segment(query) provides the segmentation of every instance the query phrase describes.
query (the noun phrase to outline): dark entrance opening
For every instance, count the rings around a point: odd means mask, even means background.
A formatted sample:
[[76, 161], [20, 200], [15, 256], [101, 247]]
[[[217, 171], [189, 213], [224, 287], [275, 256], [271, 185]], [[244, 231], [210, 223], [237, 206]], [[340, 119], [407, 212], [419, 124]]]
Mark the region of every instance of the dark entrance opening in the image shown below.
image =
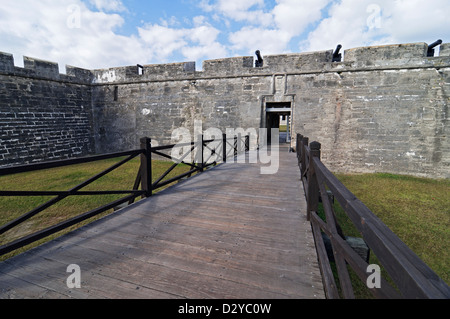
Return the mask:
[[266, 105], [266, 117], [267, 139], [267, 143], [269, 146], [272, 142], [271, 129], [276, 128], [280, 129], [280, 122], [282, 125], [279, 137], [279, 143], [286, 143], [290, 142], [290, 132], [291, 106], [291, 102], [267, 102]]

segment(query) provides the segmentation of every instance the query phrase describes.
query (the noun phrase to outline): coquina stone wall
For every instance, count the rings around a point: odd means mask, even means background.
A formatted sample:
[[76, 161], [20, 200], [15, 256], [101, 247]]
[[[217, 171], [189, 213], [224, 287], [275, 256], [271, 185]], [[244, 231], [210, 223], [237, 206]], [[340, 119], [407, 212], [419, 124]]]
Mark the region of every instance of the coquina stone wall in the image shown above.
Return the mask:
[[91, 103], [90, 72], [72, 67], [67, 67], [67, 75], [59, 74], [58, 64], [27, 57], [24, 57], [24, 68], [15, 67], [12, 55], [0, 52], [0, 166], [13, 165], [75, 157], [91, 154], [95, 151], [92, 129], [93, 125]]
[[[71, 155], [93, 152], [102, 153], [136, 148], [139, 144], [139, 137], [150, 136], [154, 144], [170, 143], [173, 130], [180, 127], [193, 129], [194, 121], [201, 120], [204, 130], [214, 126], [225, 132], [226, 128], [256, 129], [267, 126], [267, 108], [282, 104], [290, 106], [292, 138], [291, 144], [295, 146], [295, 134], [300, 133], [322, 143], [322, 159], [331, 170], [338, 172], [387, 172], [444, 178], [450, 178], [450, 149], [448, 141], [449, 119], [448, 111], [450, 84], [450, 44], [441, 44], [439, 55], [428, 57], [426, 43], [406, 44], [346, 49], [340, 62], [332, 62], [333, 50], [318, 52], [264, 56], [264, 67], [254, 67], [254, 57], [239, 57], [204, 61], [201, 71], [196, 70], [195, 62], [121, 67], [89, 71], [69, 67], [66, 75], [57, 75], [54, 71], [51, 82], [43, 75], [30, 75], [30, 68], [6, 70], [4, 61], [0, 66], [0, 97], [8, 96], [10, 102], [1, 102], [0, 117], [10, 116], [4, 123], [10, 123], [13, 105], [20, 111], [31, 100], [43, 107], [42, 97], [55, 101], [47, 114], [58, 114], [60, 108], [79, 116], [81, 128], [90, 129], [74, 133], [85, 147], [80, 150], [75, 144]], [[12, 153], [3, 141], [0, 145], [0, 160], [6, 160], [5, 152]], [[36, 91], [27, 93], [26, 83], [33, 83]], [[18, 143], [22, 149], [27, 149], [29, 144]], [[51, 87], [56, 93], [45, 94]], [[2, 54], [2, 61], [9, 58], [7, 54]], [[10, 111], [3, 111], [6, 104]]]

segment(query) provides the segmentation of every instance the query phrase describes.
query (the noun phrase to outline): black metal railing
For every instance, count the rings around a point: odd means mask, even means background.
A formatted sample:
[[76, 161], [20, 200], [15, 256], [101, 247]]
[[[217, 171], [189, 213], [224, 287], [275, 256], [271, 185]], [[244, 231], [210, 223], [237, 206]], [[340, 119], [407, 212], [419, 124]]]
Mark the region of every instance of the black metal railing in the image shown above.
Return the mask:
[[[216, 140], [204, 140], [203, 136], [199, 136], [198, 140], [193, 142], [152, 147], [150, 138], [141, 138], [140, 148], [135, 150], [57, 161], [0, 168], [0, 176], [2, 176], [92, 162], [115, 158], [126, 157], [110, 167], [67, 191], [44, 191], [0, 190], [0, 196], [20, 196], [24, 197], [35, 196], [57, 196], [0, 227], [0, 235], [1, 235], [66, 198], [70, 196], [103, 195], [127, 195], [121, 198], [72, 218], [0, 246], [0, 256], [30, 244], [116, 207], [125, 203], [131, 204], [139, 197], [149, 197], [157, 190], [181, 179], [192, 175], [220, 162], [226, 162], [231, 150], [231, 155], [235, 156], [240, 152], [249, 150], [249, 134], [242, 139], [240, 135], [228, 138], [224, 133], [222, 139]], [[116, 169], [140, 155], [140, 165], [132, 190], [113, 190], [105, 191], [101, 190], [87, 191], [82, 191], [82, 189]], [[173, 160], [174, 164], [153, 182], [152, 167], [152, 154]], [[185, 146], [190, 147], [190, 151], [183, 154], [180, 158], [175, 159], [162, 151]], [[190, 166], [190, 170], [171, 178], [165, 179], [180, 162]], [[196, 150], [197, 158], [190, 162], [184, 160]], [[209, 144], [215, 142], [214, 147]]]

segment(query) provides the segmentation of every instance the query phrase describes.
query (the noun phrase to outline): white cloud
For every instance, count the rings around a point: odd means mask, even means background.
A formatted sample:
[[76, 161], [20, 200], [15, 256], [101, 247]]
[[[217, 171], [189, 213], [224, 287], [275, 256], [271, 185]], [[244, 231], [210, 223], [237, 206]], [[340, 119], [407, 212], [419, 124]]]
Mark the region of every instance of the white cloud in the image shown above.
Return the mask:
[[319, 20], [321, 17], [321, 10], [328, 4], [329, 0], [277, 0], [277, 4], [273, 10], [274, 19], [276, 24], [279, 29], [289, 33], [293, 36], [299, 35], [304, 32], [308, 25]]
[[[218, 42], [213, 42], [207, 45], [191, 46], [182, 47], [181, 53], [185, 56], [187, 60], [200, 62], [199, 59], [210, 59], [224, 57], [226, 56], [227, 52], [226, 48]], [[197, 64], [199, 68], [202, 64]]]
[[[125, 36], [119, 34], [115, 31], [124, 24], [124, 18], [118, 14], [99, 11], [92, 11], [80, 0], [63, 0], [59, 1], [47, 0], [36, 1], [30, 0], [23, 0], [14, 2], [6, 6], [0, 6], [0, 37], [2, 41], [1, 51], [5, 51], [14, 55], [16, 65], [23, 66], [22, 57], [24, 55], [59, 63], [60, 72], [65, 72], [65, 64], [89, 69], [115, 66], [154, 63], [172, 62], [173, 54], [183, 55], [185, 59], [216, 58], [226, 56], [227, 51], [224, 46], [217, 41], [219, 30], [210, 25], [205, 17], [195, 17], [191, 28], [180, 28], [174, 27], [173, 19], [159, 24], [149, 24], [137, 29], [137, 35]], [[103, 2], [97, 1], [97, 5], [105, 10], [118, 9], [118, 2], [111, 2], [109, 7], [101, 6]]]
[[208, 11], [212, 11], [227, 18], [236, 21], [243, 21], [248, 23], [239, 30], [230, 33], [228, 37], [233, 51], [243, 51], [247, 54], [253, 54], [257, 47], [266, 54], [289, 52], [288, 45], [293, 38], [303, 33], [310, 24], [317, 21], [321, 18], [321, 10], [328, 4], [329, 0], [277, 0], [275, 6], [268, 11], [264, 6], [264, 1], [260, 0], [252, 0], [248, 1], [236, 0], [219, 0], [213, 4], [203, 1], [201, 7]]
[[199, 6], [207, 12], [213, 12], [226, 18], [235, 21], [244, 22], [252, 24], [263, 25], [267, 26], [273, 23], [273, 16], [270, 12], [266, 12], [263, 10], [264, 6], [264, 0], [249, 0], [245, 1], [241, 0], [217, 0], [215, 3], [211, 4], [207, 1], [202, 1]]
[[441, 37], [448, 42], [450, 39], [450, 19], [448, 18], [450, 11], [450, 1], [444, 0], [428, 0], [425, 5], [422, 1], [414, 0], [400, 0], [391, 4], [386, 1], [382, 9], [384, 12], [382, 19], [382, 28], [388, 33], [392, 35], [393, 39], [398, 41], [413, 42], [422, 41], [430, 43]]
[[22, 55], [58, 62], [61, 71], [65, 71], [65, 64], [91, 69], [125, 65], [189, 61], [195, 61], [201, 66], [201, 59], [211, 59], [240, 55], [253, 55], [256, 49], [261, 50], [263, 55], [291, 52], [334, 49], [339, 42], [346, 49], [359, 46], [395, 43], [418, 42], [432, 42], [440, 38], [449, 43], [450, 37], [450, 0], [427, 0], [426, 4], [418, 0], [338, 0], [278, 0], [270, 2], [262, 0], [226, 0], [202, 1], [199, 6], [203, 11], [195, 17], [177, 16], [171, 11], [165, 19], [144, 22], [136, 28], [134, 34], [126, 36], [118, 33], [126, 23], [125, 18], [132, 19], [134, 13], [130, 13], [122, 1], [90, 0], [22, 0], [18, 1], [0, 0], [0, 50], [13, 54], [17, 65], [22, 66]]
[[49, 0], [34, 1], [30, 0], [21, 0], [0, 7], [0, 36], [2, 43], [14, 56], [16, 65], [22, 66], [22, 55], [58, 62], [61, 72], [65, 72], [65, 64], [88, 68], [108, 67], [112, 65], [122, 65], [131, 60], [142, 61], [145, 57], [145, 49], [135, 37], [126, 37], [115, 34], [114, 30], [122, 25], [124, 21], [122, 17], [116, 14], [110, 14], [90, 11], [80, 0], [53, 1]]
[[120, 0], [89, 0], [90, 3], [94, 5], [97, 9], [101, 11], [105, 11], [120, 12], [127, 11], [126, 8]]
[[311, 51], [329, 49], [333, 48], [340, 43], [346, 48], [361, 45], [368, 42], [366, 35], [367, 24], [366, 21], [369, 15], [365, 12], [369, 1], [355, 0], [344, 0], [334, 4], [329, 10], [329, 18], [323, 19], [315, 30], [309, 33], [308, 37], [304, 44], [305, 51]]
[[428, 0], [425, 5], [422, 1], [415, 0], [401, 1], [380, 0], [375, 3], [371, 0], [343, 0], [331, 6], [328, 13], [329, 17], [321, 21], [315, 30], [311, 31], [306, 40], [302, 41], [299, 49], [310, 51], [334, 48], [339, 42], [345, 49], [362, 46], [415, 42], [423, 42], [430, 43], [440, 38], [447, 41], [450, 37], [450, 21], [447, 17], [450, 10], [450, 2], [446, 0]]
[[207, 23], [204, 17], [196, 17], [193, 19], [195, 26], [191, 28], [173, 28], [156, 24], [147, 25], [138, 29], [140, 38], [144, 41], [146, 45], [153, 54], [153, 57], [159, 60], [166, 61], [175, 53], [180, 52], [186, 59], [196, 61], [202, 58], [222, 57], [226, 55], [226, 48], [216, 40], [220, 31]]
[[179, 50], [184, 46], [188, 44], [185, 39], [186, 32], [182, 29], [173, 29], [168, 27], [155, 24], [153, 25], [148, 25], [143, 28], [138, 28], [140, 38], [145, 42], [146, 46], [150, 48], [150, 50], [153, 54], [152, 58], [156, 58], [162, 60], [166, 60], [174, 51]]
[[285, 31], [276, 29], [268, 29], [253, 27], [245, 27], [240, 30], [229, 35], [229, 40], [234, 51], [243, 51], [247, 54], [253, 55], [256, 50], [260, 50], [263, 54], [271, 54], [280, 53], [284, 50], [291, 39], [291, 34]]

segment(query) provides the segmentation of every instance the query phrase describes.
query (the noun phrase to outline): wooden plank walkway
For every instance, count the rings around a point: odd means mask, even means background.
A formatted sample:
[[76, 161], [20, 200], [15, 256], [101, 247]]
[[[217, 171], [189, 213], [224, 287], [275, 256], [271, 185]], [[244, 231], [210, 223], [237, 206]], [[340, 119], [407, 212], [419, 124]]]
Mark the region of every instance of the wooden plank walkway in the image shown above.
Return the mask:
[[[265, 298], [276, 299], [299, 298], [325, 298], [310, 224], [306, 220], [306, 204], [295, 153], [288, 153], [287, 148], [280, 147], [280, 165], [277, 175], [260, 175], [260, 164], [224, 163], [180, 183], [172, 187], [68, 234], [8, 260], [0, 263], [0, 298], [221, 298]], [[67, 288], [66, 281], [69, 275], [66, 267], [71, 264], [79, 265], [81, 272], [81, 288]]]

